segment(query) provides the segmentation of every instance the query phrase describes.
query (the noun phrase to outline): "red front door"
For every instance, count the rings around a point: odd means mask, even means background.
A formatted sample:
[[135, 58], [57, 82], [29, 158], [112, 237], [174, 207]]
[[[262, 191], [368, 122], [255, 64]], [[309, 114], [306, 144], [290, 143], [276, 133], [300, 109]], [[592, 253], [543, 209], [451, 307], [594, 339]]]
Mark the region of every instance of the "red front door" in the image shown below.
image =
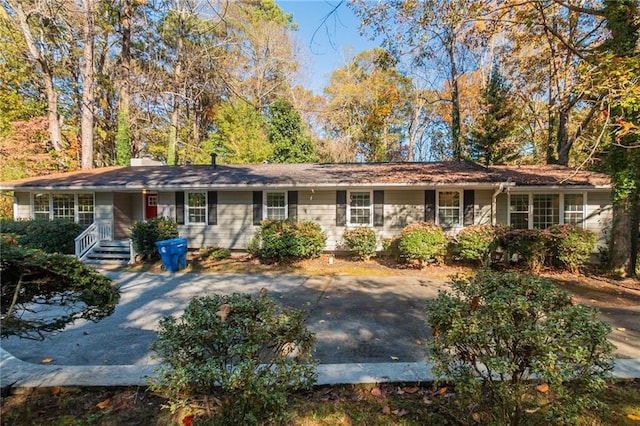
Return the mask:
[[144, 193], [145, 213], [145, 219], [149, 219], [157, 217], [157, 193]]

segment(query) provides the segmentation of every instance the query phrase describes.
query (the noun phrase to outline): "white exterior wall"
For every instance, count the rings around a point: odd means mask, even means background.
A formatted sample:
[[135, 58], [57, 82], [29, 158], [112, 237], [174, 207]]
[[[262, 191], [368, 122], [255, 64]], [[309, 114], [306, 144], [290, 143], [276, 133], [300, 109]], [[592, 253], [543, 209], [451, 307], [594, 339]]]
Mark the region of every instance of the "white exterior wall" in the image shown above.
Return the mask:
[[318, 223], [327, 236], [326, 246], [326, 250], [335, 250], [341, 242], [345, 227], [336, 227], [336, 191], [332, 190], [316, 191], [305, 190], [298, 192], [298, 221], [312, 221]]
[[479, 225], [491, 225], [492, 221], [492, 202], [493, 190], [475, 190], [474, 205], [474, 224]]
[[15, 198], [14, 217], [15, 220], [26, 220], [32, 218], [31, 203], [31, 194], [27, 192], [15, 192], [14, 195]]
[[611, 202], [611, 193], [607, 191], [608, 192], [589, 192], [587, 195], [586, 216], [586, 229], [590, 230], [596, 233], [598, 237], [597, 243], [597, 247], [602, 247], [608, 245], [608, 237], [612, 220], [613, 212]]
[[94, 214], [95, 220], [109, 220], [113, 221], [113, 193], [109, 192], [98, 192], [94, 194]]

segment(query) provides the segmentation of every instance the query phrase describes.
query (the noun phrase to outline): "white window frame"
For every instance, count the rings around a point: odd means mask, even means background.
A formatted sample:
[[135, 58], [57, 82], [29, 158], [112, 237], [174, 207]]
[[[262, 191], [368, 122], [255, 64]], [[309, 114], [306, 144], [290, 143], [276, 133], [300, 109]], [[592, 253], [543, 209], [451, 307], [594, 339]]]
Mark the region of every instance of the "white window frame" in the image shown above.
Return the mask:
[[[80, 211], [79, 196], [92, 196], [91, 214], [93, 218], [92, 223], [96, 220], [95, 197], [95, 193], [76, 193], [75, 196], [75, 210], [76, 220], [75, 218], [76, 223], [85, 224], [80, 221], [81, 213], [85, 214], [90, 213], [87, 211]], [[88, 223], [87, 226], [91, 224], [91, 223]]]
[[[278, 191], [272, 190], [270, 191], [263, 191], [263, 218], [269, 220], [288, 220], [288, 191]], [[270, 194], [276, 194], [284, 196], [284, 207], [270, 207], [268, 204], [268, 199]], [[276, 209], [274, 208], [284, 209], [283, 214], [283, 218], [273, 218], [269, 217], [269, 209]]]
[[[436, 194], [436, 223], [443, 228], [450, 228], [461, 227], [463, 223], [463, 190], [438, 190]], [[445, 224], [441, 223], [440, 218], [440, 210], [455, 210], [455, 207], [445, 206], [447, 207], [440, 207], [440, 196], [444, 193], [458, 193], [458, 222], [451, 224]]]
[[[88, 195], [92, 197], [92, 207], [93, 221], [95, 221], [95, 193], [91, 192], [72, 193], [66, 192], [41, 192], [39, 193], [31, 193], [31, 217], [35, 219], [37, 213], [45, 213], [45, 211], [35, 211], [35, 199], [37, 195], [43, 195], [47, 197], [47, 203], [48, 209], [46, 212], [48, 216], [47, 220], [52, 220], [56, 218], [54, 215], [54, 204], [53, 199], [55, 195], [73, 195], [73, 208], [74, 212], [73, 219], [74, 223], [80, 223], [80, 217], [78, 196]], [[87, 211], [82, 213], [88, 213]]]
[[[32, 219], [36, 219], [38, 214], [42, 215], [46, 213], [47, 217], [47, 220], [51, 220], [52, 213], [51, 198], [51, 194], [47, 193], [31, 193], [31, 210], [32, 214], [31, 215]], [[36, 211], [36, 204], [35, 200], [38, 195], [46, 196], [46, 202], [47, 210], [40, 210]]]
[[[208, 196], [207, 191], [190, 191], [185, 193], [185, 225], [207, 225], [208, 221]], [[189, 196], [197, 194], [204, 194], [204, 206], [191, 206]], [[192, 209], [204, 210], [204, 217], [203, 221], [191, 221], [190, 217], [191, 215], [190, 213]]]
[[516, 195], [526, 195], [528, 198], [528, 225], [527, 229], [534, 229], [534, 210], [533, 199], [534, 195], [558, 195], [559, 199], [559, 216], [558, 224], [565, 224], [565, 215], [568, 211], [565, 211], [565, 195], [581, 195], [583, 199], [582, 210], [582, 221], [578, 224], [573, 225], [584, 229], [586, 226], [587, 214], [586, 216], [587, 198], [587, 191], [581, 191], [557, 192], [537, 191], [535, 192], [523, 192], [509, 193], [507, 204], [507, 225], [511, 226], [511, 212], [510, 208], [511, 204], [511, 196]]
[[[374, 206], [373, 197], [373, 190], [352, 190], [347, 192], [347, 211], [346, 217], [347, 221], [346, 223], [347, 227], [373, 227]], [[351, 220], [352, 213], [352, 209], [359, 209], [363, 210], [368, 209], [369, 211], [369, 221], [366, 223], [352, 223]], [[353, 194], [362, 194], [364, 193], [368, 194], [369, 198], [369, 206], [358, 206], [352, 207], [351, 202]]]

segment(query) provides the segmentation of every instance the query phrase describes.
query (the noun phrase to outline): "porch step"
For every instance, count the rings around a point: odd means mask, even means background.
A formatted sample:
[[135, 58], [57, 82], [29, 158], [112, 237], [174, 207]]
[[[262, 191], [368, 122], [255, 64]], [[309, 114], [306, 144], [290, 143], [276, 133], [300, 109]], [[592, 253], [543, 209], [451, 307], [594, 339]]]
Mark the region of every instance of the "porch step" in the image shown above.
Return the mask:
[[129, 244], [128, 240], [115, 240], [113, 241], [102, 241], [93, 248], [87, 255], [85, 259], [86, 263], [96, 264], [107, 263], [111, 264], [116, 263], [127, 264], [130, 260], [131, 256]]

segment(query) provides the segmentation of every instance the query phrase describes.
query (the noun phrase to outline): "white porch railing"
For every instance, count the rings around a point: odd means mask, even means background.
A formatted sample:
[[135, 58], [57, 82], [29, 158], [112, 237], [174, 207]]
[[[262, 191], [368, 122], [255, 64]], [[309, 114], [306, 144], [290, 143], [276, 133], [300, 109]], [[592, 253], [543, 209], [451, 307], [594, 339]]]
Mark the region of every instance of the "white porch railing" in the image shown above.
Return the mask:
[[111, 221], [95, 221], [78, 236], [75, 239], [75, 254], [81, 261], [88, 253], [99, 241], [112, 240], [112, 225]]

